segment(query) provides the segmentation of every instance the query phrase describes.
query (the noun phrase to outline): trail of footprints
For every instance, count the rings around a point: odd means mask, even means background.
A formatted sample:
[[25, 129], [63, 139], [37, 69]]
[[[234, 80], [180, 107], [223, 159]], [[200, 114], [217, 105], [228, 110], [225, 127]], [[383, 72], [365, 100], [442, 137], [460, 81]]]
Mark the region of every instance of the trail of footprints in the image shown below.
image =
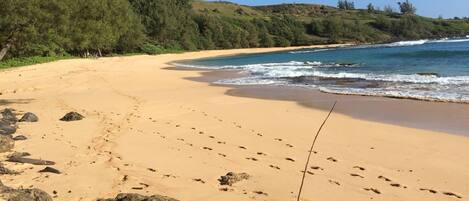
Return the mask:
[[[242, 145], [230, 145], [225, 141], [216, 137], [216, 136], [208, 134], [204, 131], [192, 126], [187, 126], [171, 121], [167, 121], [162, 124], [169, 126], [173, 125], [174, 128], [183, 129], [188, 129], [189, 133], [197, 135], [201, 137], [207, 137], [214, 140], [217, 145], [231, 146], [235, 149], [248, 151], [249, 149]], [[349, 173], [349, 176], [359, 179], [367, 179], [366, 174], [366, 168], [358, 165], [350, 168], [353, 171], [359, 171], [365, 174], [360, 174], [356, 172]], [[389, 183], [390, 187], [407, 189], [408, 187], [392, 180], [387, 177], [381, 175], [375, 178]], [[310, 166], [306, 173], [309, 175], [315, 175], [319, 171], [323, 172], [327, 170], [318, 166]], [[378, 195], [386, 193], [374, 187], [364, 187], [362, 190]], [[204, 117], [211, 118], [220, 123], [228, 122], [219, 117], [211, 115], [205, 112], [200, 112]], [[196, 145], [187, 141], [187, 140], [179, 136], [176, 140], [190, 147], [195, 147]], [[462, 199], [462, 196], [451, 192], [441, 191], [442, 194], [448, 196], [460, 199]], [[438, 191], [428, 188], [419, 188], [420, 191], [437, 195]], [[328, 183], [339, 187], [343, 185], [340, 182], [332, 179], [328, 179]], [[340, 163], [339, 160], [333, 157], [329, 157], [322, 159], [333, 163]], [[206, 151], [215, 151], [215, 149], [209, 146], [200, 145], [200, 149]], [[253, 134], [259, 137], [263, 137], [262, 133], [252, 129], [247, 132]], [[237, 129], [245, 129], [242, 125], [236, 122], [232, 122], [231, 125]], [[260, 159], [252, 156], [248, 156], [244, 159], [254, 162], [258, 162]], [[281, 168], [277, 165], [271, 163], [268, 167], [277, 171], [281, 171]], [[207, 182], [201, 178], [194, 178], [193, 181], [204, 185]], [[270, 157], [265, 152], [253, 152], [259, 157]], [[261, 191], [253, 191], [252, 194], [259, 195], [268, 196], [268, 193]], [[283, 139], [274, 137], [273, 142], [284, 143]], [[168, 138], [157, 131], [152, 133], [158, 135], [163, 139]], [[295, 159], [289, 157], [285, 157], [284, 160], [295, 163]], [[162, 176], [166, 178], [178, 178], [176, 176], [168, 174]], [[232, 191], [235, 189], [227, 188], [219, 188], [220, 191]], [[216, 154], [222, 158], [230, 157], [223, 153], [218, 153]], [[198, 110], [187, 107], [185, 108], [181, 106], [182, 109], [187, 109], [192, 112], [196, 112]], [[132, 188], [138, 190], [148, 187], [144, 185], [142, 186]], [[293, 145], [285, 143], [285, 147], [293, 148]], [[151, 118], [147, 118], [154, 123], [158, 123], [158, 121]], [[156, 170], [148, 167], [148, 171], [156, 172]], [[244, 190], [243, 190], [244, 194], [249, 194]], [[136, 132], [144, 132], [138, 130]], [[317, 151], [312, 153], [317, 154]]]

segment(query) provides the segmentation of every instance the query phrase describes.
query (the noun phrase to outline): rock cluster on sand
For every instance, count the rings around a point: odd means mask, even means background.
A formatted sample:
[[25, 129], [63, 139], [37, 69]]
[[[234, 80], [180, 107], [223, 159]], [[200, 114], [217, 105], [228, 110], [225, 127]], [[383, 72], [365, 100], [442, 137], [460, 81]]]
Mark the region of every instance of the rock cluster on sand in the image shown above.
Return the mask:
[[62, 121], [76, 121], [81, 120], [85, 117], [80, 114], [76, 112], [70, 112], [65, 115], [65, 116], [60, 119]]
[[12, 201], [52, 201], [52, 199], [50, 195], [43, 191], [39, 189], [15, 189], [10, 187], [4, 186], [2, 182], [0, 180], [0, 198], [5, 200]]
[[26, 112], [28, 113], [25, 113], [21, 119], [20, 118], [19, 122], [37, 122], [39, 120], [37, 116], [34, 114], [30, 112]]
[[179, 201], [176, 199], [164, 196], [158, 195], [146, 196], [138, 194], [132, 193], [121, 193], [116, 196], [116, 198], [102, 199], [97, 200], [100, 201]]
[[220, 183], [220, 185], [228, 185], [230, 186], [237, 182], [244, 180], [247, 180], [249, 177], [249, 175], [245, 173], [238, 173], [230, 172], [225, 175], [226, 176], [221, 176], [218, 180]]

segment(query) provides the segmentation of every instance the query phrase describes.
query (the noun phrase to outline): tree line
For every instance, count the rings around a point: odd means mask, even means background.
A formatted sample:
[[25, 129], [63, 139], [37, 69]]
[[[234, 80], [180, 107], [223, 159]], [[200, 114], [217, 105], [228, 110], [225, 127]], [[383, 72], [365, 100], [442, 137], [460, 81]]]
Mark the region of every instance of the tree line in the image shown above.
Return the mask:
[[[308, 20], [300, 20], [294, 15], [282, 13], [265, 13], [261, 16], [249, 17], [240, 7], [236, 12], [236, 16], [223, 15], [218, 11], [194, 12], [191, 0], [28, 0], [0, 0], [0, 59], [35, 56], [43, 56], [70, 55], [86, 57], [92, 55], [100, 56], [104, 55], [140, 52], [151, 54], [171, 51], [240, 48], [306, 45], [339, 42], [383, 42], [395, 39], [411, 39], [425, 37], [433, 37], [462, 34], [467, 34], [467, 22], [455, 22], [444, 20], [432, 20], [414, 15], [415, 8], [408, 0], [399, 4], [404, 15], [387, 14], [374, 11], [373, 5], [373, 12], [366, 15], [374, 20], [364, 22], [356, 19], [346, 19], [338, 15], [332, 16], [312, 17]], [[355, 13], [353, 1], [341, 0], [339, 6], [351, 15], [365, 15], [361, 12]], [[329, 8], [321, 7], [324, 12]]]

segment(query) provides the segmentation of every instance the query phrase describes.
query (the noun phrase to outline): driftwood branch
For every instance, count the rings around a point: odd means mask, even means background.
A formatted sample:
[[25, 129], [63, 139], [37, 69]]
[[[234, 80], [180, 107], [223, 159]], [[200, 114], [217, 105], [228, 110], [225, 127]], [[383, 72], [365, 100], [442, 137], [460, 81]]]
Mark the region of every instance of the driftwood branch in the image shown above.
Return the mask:
[[315, 136], [311, 146], [309, 152], [304, 169], [300, 186], [297, 197], [297, 201], [299, 201], [300, 200], [303, 187], [306, 175], [307, 170], [310, 160], [312, 152], [313, 152], [314, 146], [318, 138], [323, 127], [329, 118], [333, 111], [337, 103], [337, 101], [335, 101], [327, 116], [326, 117], [318, 130]]

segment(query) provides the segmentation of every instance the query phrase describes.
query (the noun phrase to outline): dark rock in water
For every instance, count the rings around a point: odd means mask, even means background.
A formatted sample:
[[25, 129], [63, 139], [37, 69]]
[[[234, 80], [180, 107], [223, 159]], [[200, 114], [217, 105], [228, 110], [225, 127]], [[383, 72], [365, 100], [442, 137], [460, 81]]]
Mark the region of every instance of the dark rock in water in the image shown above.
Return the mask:
[[24, 163], [36, 165], [55, 165], [55, 162], [46, 160], [39, 159], [35, 159], [19, 157], [11, 157], [6, 160], [9, 162]]
[[9, 169], [5, 167], [4, 166], [1, 162], [0, 164], [0, 175], [14, 175], [19, 174], [19, 172], [12, 170]]
[[17, 129], [16, 128], [16, 127], [10, 124], [10, 122], [4, 120], [0, 120], [0, 135], [10, 135], [15, 133]]
[[53, 201], [50, 195], [43, 191], [39, 189], [16, 189], [9, 187], [3, 185], [0, 180], [0, 194], [3, 199], [10, 201]]
[[65, 116], [60, 119], [62, 121], [76, 121], [81, 120], [85, 117], [80, 114], [76, 112], [70, 112], [65, 115]]
[[98, 201], [179, 201], [179, 200], [172, 198], [164, 196], [158, 195], [146, 196], [134, 193], [121, 193], [116, 196], [116, 198], [104, 199], [98, 199]]
[[437, 73], [433, 73], [429, 72], [431, 73], [417, 73], [417, 75], [426, 76], [432, 76], [439, 77], [439, 74]]
[[4, 110], [0, 112], [2, 116], [2, 118], [1, 119], [5, 121], [10, 123], [11, 124], [15, 124], [18, 120], [14, 113], [13, 114], [13, 109], [8, 108], [4, 109]]
[[20, 118], [19, 122], [37, 122], [39, 120], [37, 116], [34, 114], [30, 112], [26, 113], [25, 113], [21, 119]]
[[235, 183], [243, 180], [247, 180], [250, 176], [248, 174], [244, 173], [238, 173], [230, 172], [225, 175], [226, 176], [221, 176], [218, 180], [220, 183], [220, 185], [228, 185], [230, 186]]
[[62, 173], [58, 170], [54, 168], [50, 167], [47, 167], [43, 169], [38, 172], [45, 173], [51, 173], [60, 174]]
[[15, 136], [13, 139], [13, 140], [18, 141], [27, 140], [27, 137], [23, 135], [17, 135], [19, 136]]
[[14, 146], [14, 141], [11, 136], [7, 135], [0, 135], [0, 153], [2, 153], [10, 151]]

